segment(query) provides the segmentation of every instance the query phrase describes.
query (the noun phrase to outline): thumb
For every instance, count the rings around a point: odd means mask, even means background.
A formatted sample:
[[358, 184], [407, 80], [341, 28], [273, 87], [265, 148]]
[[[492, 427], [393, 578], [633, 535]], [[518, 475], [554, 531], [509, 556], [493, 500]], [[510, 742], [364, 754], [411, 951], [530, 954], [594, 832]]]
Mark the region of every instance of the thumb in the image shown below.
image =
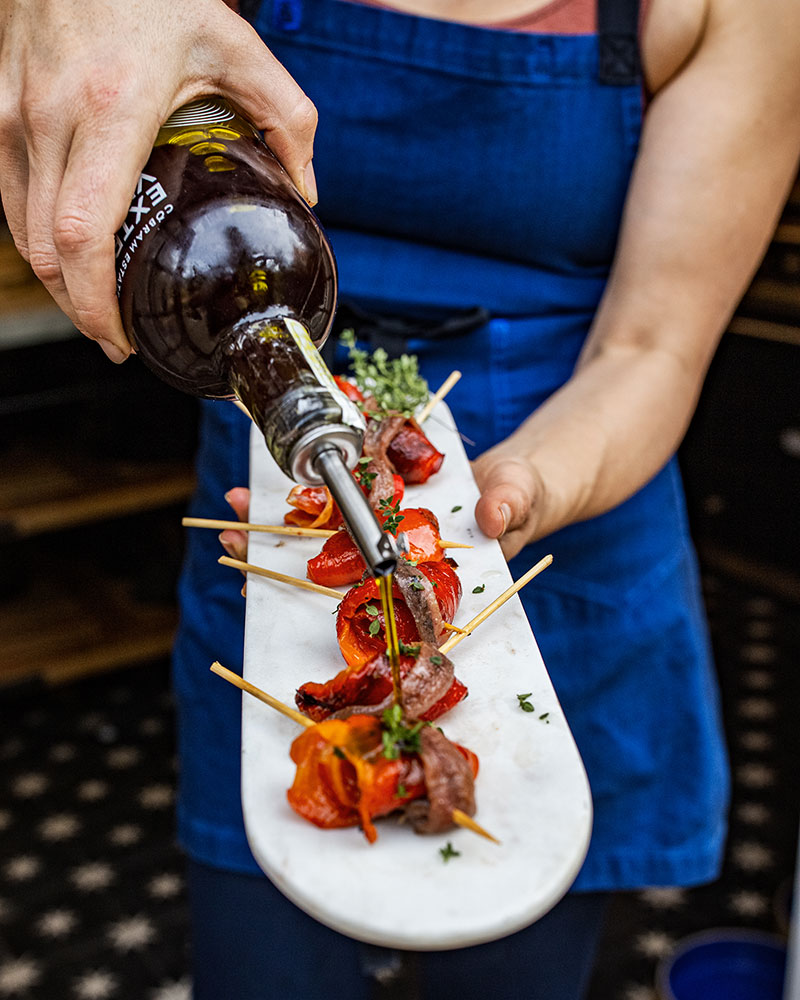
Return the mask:
[[528, 519], [531, 511], [531, 499], [525, 490], [517, 482], [506, 480], [493, 483], [484, 489], [476, 506], [475, 515], [479, 527], [489, 538], [500, 538], [509, 531], [522, 527]]
[[486, 460], [478, 459], [473, 468], [481, 494], [474, 513], [479, 527], [489, 538], [499, 538], [528, 524], [532, 516], [534, 506], [541, 491], [538, 475], [529, 464], [518, 459], [497, 457]]

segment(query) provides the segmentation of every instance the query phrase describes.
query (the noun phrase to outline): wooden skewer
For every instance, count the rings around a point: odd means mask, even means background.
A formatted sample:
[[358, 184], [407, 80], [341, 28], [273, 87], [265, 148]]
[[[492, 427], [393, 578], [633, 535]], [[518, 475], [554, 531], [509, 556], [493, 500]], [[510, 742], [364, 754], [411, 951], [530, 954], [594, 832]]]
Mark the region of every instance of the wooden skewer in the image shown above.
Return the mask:
[[[218, 558], [219, 563], [245, 572], [249, 572], [293, 586], [332, 597], [339, 601], [346, 595], [340, 591], [302, 579], [283, 574], [226, 556]], [[464, 630], [457, 626], [446, 622], [442, 624], [446, 630], [456, 633], [460, 633]]]
[[544, 557], [466, 625], [462, 630], [461, 634], [451, 636], [440, 646], [440, 651], [446, 654], [459, 642], [468, 635], [487, 618], [553, 562], [553, 558], [551, 554]]
[[[211, 671], [294, 721], [307, 728], [316, 725], [313, 721], [244, 679], [216, 661], [210, 667]], [[454, 809], [451, 814], [453, 822], [457, 825], [470, 830], [497, 844], [502, 843], [460, 809]]]
[[217, 560], [220, 564], [232, 567], [242, 571], [255, 574], [303, 589], [323, 594], [334, 598], [340, 602], [345, 595], [341, 592], [306, 580], [286, 575], [226, 556], [222, 556]]
[[[247, 522], [189, 517], [184, 517], [181, 522], [183, 526], [223, 530], [229, 529], [303, 537], [313, 537], [328, 538], [337, 533], [335, 530], [307, 528], [297, 526], [277, 525], [264, 525]], [[469, 544], [439, 539], [436, 544], [441, 548], [458, 548], [465, 549], [474, 547]]]
[[210, 670], [227, 681], [261, 701], [297, 723], [305, 727], [310, 727], [314, 725], [313, 721], [299, 712], [260, 689], [216, 661], [211, 665]]
[[417, 416], [417, 423], [421, 425], [428, 418], [435, 407], [449, 392], [453, 387], [461, 378], [461, 372], [455, 369], [448, 377], [436, 393], [430, 399]]
[[490, 833], [464, 812], [458, 809], [453, 809], [451, 816], [453, 822], [462, 827], [466, 828], [491, 841], [499, 845], [501, 841]]
[[317, 537], [326, 538], [336, 534], [334, 530], [308, 528], [285, 525], [265, 525], [236, 521], [188, 517], [184, 517], [181, 522], [183, 526], [224, 530], [229, 529], [304, 537]]

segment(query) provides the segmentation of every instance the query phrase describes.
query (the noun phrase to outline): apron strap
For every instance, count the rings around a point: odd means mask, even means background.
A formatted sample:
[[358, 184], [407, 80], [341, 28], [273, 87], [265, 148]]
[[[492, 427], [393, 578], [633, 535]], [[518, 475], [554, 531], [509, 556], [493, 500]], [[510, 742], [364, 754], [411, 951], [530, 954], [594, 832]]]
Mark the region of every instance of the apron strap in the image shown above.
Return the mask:
[[598, 80], [603, 84], [617, 86], [635, 85], [641, 83], [641, 72], [638, 31], [639, 27], [639, 0], [598, 0], [598, 21], [599, 55]]

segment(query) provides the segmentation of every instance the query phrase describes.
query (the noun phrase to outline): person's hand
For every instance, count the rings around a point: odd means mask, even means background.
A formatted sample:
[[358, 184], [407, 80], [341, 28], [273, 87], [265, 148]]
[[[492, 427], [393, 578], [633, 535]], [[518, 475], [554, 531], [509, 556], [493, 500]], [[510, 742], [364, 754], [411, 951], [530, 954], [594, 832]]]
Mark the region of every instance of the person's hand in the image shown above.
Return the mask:
[[[247, 561], [248, 535], [247, 531], [239, 531], [232, 529], [226, 529], [219, 535], [219, 540], [228, 555], [240, 561]], [[235, 513], [238, 520], [244, 522], [248, 521], [249, 514], [250, 492], [248, 488], [236, 487], [227, 492], [224, 497]]]
[[472, 469], [481, 494], [475, 510], [476, 521], [480, 529], [490, 538], [498, 538], [505, 557], [510, 560], [527, 544], [548, 533], [550, 520], [548, 496], [541, 475], [533, 464], [518, 454], [507, 444], [501, 444], [479, 456], [472, 464]]
[[[233, 558], [243, 562], [247, 562], [248, 540], [248, 533], [244, 531], [238, 531], [234, 529], [225, 529], [219, 536], [219, 540], [228, 555]], [[250, 492], [248, 488], [236, 487], [226, 493], [224, 497], [235, 513], [238, 520], [246, 523], [249, 518], [249, 512]], [[246, 596], [246, 581], [242, 588], [242, 596]], [[245, 579], [247, 574], [243, 572]]]
[[121, 363], [132, 351], [121, 325], [115, 290], [114, 235], [124, 219], [140, 172], [147, 160], [160, 126], [176, 108], [199, 96], [215, 93], [231, 99], [260, 130], [306, 200], [316, 202], [316, 192], [311, 161], [316, 119], [314, 106], [243, 19], [218, 0], [45, 0], [0, 0], [0, 190], [8, 223], [17, 246], [60, 307], [84, 334], [98, 341], [110, 359]]

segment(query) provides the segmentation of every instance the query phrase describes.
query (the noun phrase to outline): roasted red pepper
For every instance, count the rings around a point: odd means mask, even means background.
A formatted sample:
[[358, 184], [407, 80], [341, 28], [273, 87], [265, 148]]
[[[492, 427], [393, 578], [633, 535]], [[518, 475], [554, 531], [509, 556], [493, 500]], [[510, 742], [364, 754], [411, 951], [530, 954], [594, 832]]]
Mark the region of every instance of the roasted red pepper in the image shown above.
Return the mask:
[[[287, 497], [287, 501], [294, 509], [284, 515], [284, 524], [310, 528], [337, 529], [343, 525], [343, 517], [326, 486], [294, 486]], [[401, 502], [404, 492], [404, 483], [400, 475], [394, 475], [394, 495], [392, 499], [395, 504]]]
[[337, 386], [351, 401], [362, 404], [366, 401], [360, 389], [355, 384], [340, 376], [334, 374], [334, 380]]
[[[423, 769], [418, 753], [402, 753], [392, 761], [383, 755], [382, 722], [373, 716], [355, 715], [345, 720], [328, 720], [306, 730], [295, 739], [291, 748], [291, 757], [297, 766], [294, 783], [287, 793], [289, 804], [299, 815], [323, 829], [360, 825], [368, 841], [372, 843], [378, 838], [372, 820], [395, 811], [410, 801], [427, 795]], [[458, 745], [459, 751], [469, 763], [474, 777], [478, 769], [478, 758], [470, 751]]]
[[[371, 819], [392, 812], [411, 800], [425, 795], [424, 773], [417, 754], [402, 754], [392, 761], [383, 756], [382, 727], [380, 720], [372, 716], [356, 715], [344, 720], [328, 720], [306, 730], [295, 739], [291, 748], [291, 757], [297, 766], [294, 783], [287, 793], [288, 802], [296, 812], [319, 827], [332, 828], [360, 825], [370, 844], [378, 838]], [[399, 788], [405, 793], [401, 796], [397, 794]]]
[[326, 486], [294, 486], [287, 497], [287, 501], [294, 509], [284, 514], [284, 522], [288, 525], [310, 528], [324, 528], [335, 529], [343, 524], [342, 516]]
[[[365, 564], [349, 534], [343, 529], [325, 541], [320, 553], [307, 562], [307, 575], [313, 582], [332, 587], [350, 584], [359, 580], [365, 571]], [[399, 520], [395, 534], [401, 532], [405, 534], [409, 547], [407, 558], [417, 563], [441, 561], [444, 557], [444, 551], [439, 544], [440, 539], [438, 520], [432, 512], [424, 508], [408, 508], [399, 511]], [[392, 515], [397, 521], [398, 515]]]
[[[350, 589], [341, 602], [337, 616], [337, 638], [345, 661], [352, 666], [367, 663], [386, 648], [383, 617], [377, 583], [373, 578], [369, 577]], [[437, 562], [422, 563], [418, 568], [432, 583], [442, 617], [446, 622], [453, 622], [461, 596], [461, 583], [449, 559], [443, 559]], [[418, 644], [420, 637], [414, 620], [395, 579], [392, 590], [398, 638], [405, 645]]]
[[[298, 708], [316, 722], [322, 721], [332, 714], [350, 706], [378, 705], [393, 692], [391, 670], [386, 655], [380, 654], [361, 666], [346, 667], [330, 680], [324, 683], [307, 682], [296, 691], [295, 701]], [[444, 714], [467, 696], [468, 688], [455, 677], [447, 693], [419, 717], [425, 721], [432, 721]], [[414, 656], [400, 655], [400, 677], [404, 678], [415, 662]]]
[[413, 418], [407, 420], [405, 425], [395, 436], [390, 443], [386, 453], [389, 460], [397, 473], [401, 475], [407, 484], [423, 483], [441, 467], [444, 455], [436, 449]]

